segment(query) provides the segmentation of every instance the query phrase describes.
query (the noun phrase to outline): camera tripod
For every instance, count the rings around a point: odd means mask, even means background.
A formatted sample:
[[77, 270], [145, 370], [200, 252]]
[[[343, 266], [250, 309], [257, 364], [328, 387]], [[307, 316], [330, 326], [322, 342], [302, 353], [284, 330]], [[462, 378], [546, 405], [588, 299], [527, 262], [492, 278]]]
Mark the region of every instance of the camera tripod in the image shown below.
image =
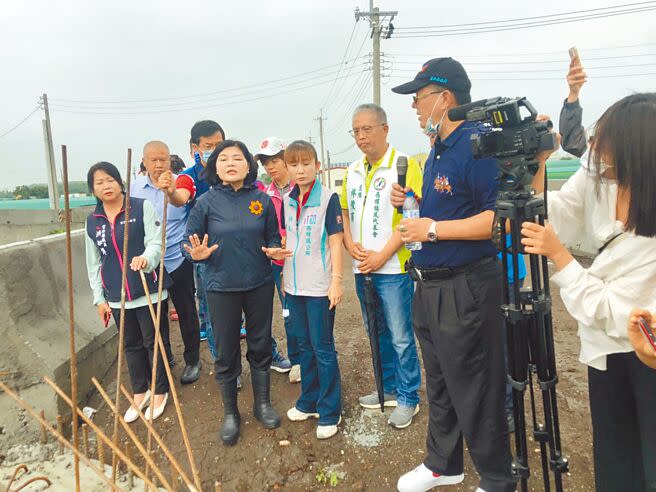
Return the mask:
[[[515, 425], [515, 458], [513, 462], [513, 474], [520, 482], [520, 490], [527, 492], [530, 473], [528, 461], [529, 452], [526, 433], [525, 392], [529, 389], [534, 441], [539, 442], [543, 478], [545, 491], [552, 491], [549, 472], [553, 472], [553, 482], [557, 492], [563, 491], [562, 474], [568, 472], [568, 461], [562, 454], [556, 393], [557, 376], [555, 358], [547, 258], [533, 254], [527, 255], [530, 267], [530, 286], [520, 289], [518, 276], [519, 254], [524, 251], [521, 242], [521, 223], [528, 221], [544, 225], [546, 214], [546, 204], [543, 198], [534, 196], [530, 189], [504, 190], [504, 181], [502, 177], [497, 203], [495, 228], [501, 237], [500, 248], [502, 259], [504, 286], [504, 303], [501, 307], [507, 330], [508, 360], [508, 381], [512, 387]], [[508, 280], [509, 254], [512, 262], [513, 282], [511, 286]], [[537, 392], [541, 392], [542, 412], [539, 416], [537, 397]], [[506, 237], [508, 222], [510, 227], [510, 251]], [[514, 291], [514, 303], [510, 302], [510, 288]], [[544, 423], [539, 423], [538, 418], [542, 418]]]

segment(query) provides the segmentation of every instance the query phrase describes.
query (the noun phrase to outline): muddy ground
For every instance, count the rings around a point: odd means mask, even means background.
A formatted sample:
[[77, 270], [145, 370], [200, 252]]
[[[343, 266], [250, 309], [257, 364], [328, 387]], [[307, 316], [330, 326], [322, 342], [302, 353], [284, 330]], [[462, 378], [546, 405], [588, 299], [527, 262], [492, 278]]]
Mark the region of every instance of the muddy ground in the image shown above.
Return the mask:
[[[387, 425], [387, 415], [375, 410], [364, 410], [357, 405], [357, 397], [374, 389], [369, 346], [363, 327], [352, 276], [348, 270], [344, 274], [345, 300], [337, 309], [335, 334], [342, 377], [343, 399], [343, 423], [337, 436], [327, 441], [317, 441], [315, 434], [316, 421], [292, 423], [284, 416], [299, 394], [300, 386], [290, 384], [286, 375], [272, 374], [272, 399], [283, 420], [280, 429], [265, 431], [252, 416], [252, 396], [248, 365], [244, 358], [244, 387], [239, 396], [242, 424], [241, 436], [238, 445], [229, 448], [221, 444], [218, 434], [222, 412], [219, 391], [213, 376], [213, 363], [205, 341], [202, 348], [203, 375], [195, 385], [177, 387], [204, 490], [214, 490], [215, 483], [221, 483], [221, 490], [305, 490], [327, 488], [343, 490], [394, 490], [399, 476], [419, 464], [423, 460], [428, 411], [425, 401], [425, 388], [421, 390], [421, 409], [410, 428], [397, 430]], [[570, 460], [570, 473], [564, 479], [564, 490], [593, 491], [593, 475], [591, 431], [587, 393], [587, 372], [577, 359], [579, 346], [575, 323], [566, 312], [555, 290], [553, 308], [557, 364], [560, 378], [558, 393], [563, 447]], [[156, 423], [166, 442], [182, 462], [186, 457], [173, 406], [170, 401], [165, 415]], [[537, 444], [530, 441], [532, 478], [529, 482], [529, 490], [543, 490]], [[478, 476], [466, 455], [465, 481], [457, 486], [440, 488], [446, 491], [474, 491], [478, 485]], [[173, 371], [177, 379], [182, 371], [182, 344], [176, 322], [171, 324], [172, 343], [178, 364]], [[282, 350], [286, 347], [280, 306], [275, 300], [274, 333]], [[88, 403], [101, 411], [95, 420], [110, 430], [109, 412], [97, 397]], [[103, 382], [114, 393], [113, 376]], [[141, 424], [133, 424], [139, 435], [146, 436]], [[247, 350], [243, 341], [243, 354]]]

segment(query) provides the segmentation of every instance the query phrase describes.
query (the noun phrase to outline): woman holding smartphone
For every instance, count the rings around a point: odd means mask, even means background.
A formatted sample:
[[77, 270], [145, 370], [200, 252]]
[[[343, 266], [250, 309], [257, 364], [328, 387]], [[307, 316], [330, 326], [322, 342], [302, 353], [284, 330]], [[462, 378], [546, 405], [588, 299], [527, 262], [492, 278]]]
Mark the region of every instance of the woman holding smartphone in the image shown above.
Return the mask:
[[631, 313], [628, 329], [628, 335], [632, 345], [638, 357], [643, 363], [656, 370], [656, 317], [651, 311], [643, 309], [634, 309]]
[[[656, 373], [639, 360], [626, 333], [633, 305], [650, 306], [656, 296], [656, 149], [653, 127], [656, 116], [656, 93], [628, 95], [611, 106], [598, 120], [588, 169], [580, 168], [559, 191], [548, 193], [549, 222], [545, 227], [529, 222], [523, 224], [522, 234], [527, 253], [543, 255], [552, 260], [557, 271], [551, 280], [561, 288], [560, 295], [569, 312], [577, 321], [581, 342], [580, 361], [588, 366], [589, 394], [593, 433], [596, 491], [611, 492], [656, 490]], [[575, 260], [563, 244], [597, 250], [599, 254], [587, 270]]]
[[[147, 294], [152, 302], [157, 303], [159, 277], [155, 269], [159, 266], [161, 254], [161, 226], [153, 205], [148, 201], [136, 198], [130, 198], [128, 257], [129, 265], [127, 269], [124, 336], [124, 350], [136, 407], [132, 405], [126, 412], [124, 417], [127, 423], [137, 421], [140, 411], [150, 402], [146, 417], [156, 419], [164, 412], [168, 397], [168, 383], [160, 351], [157, 365], [155, 395], [150, 394], [155, 328], [149, 311]], [[93, 301], [106, 327], [112, 315], [118, 327], [120, 316], [123, 262], [121, 248], [125, 231], [125, 188], [118, 169], [112, 163], [100, 162], [89, 168], [87, 177], [88, 187], [97, 199], [96, 209], [87, 217], [85, 238], [86, 260], [89, 281], [93, 294]], [[146, 274], [148, 293], [144, 291], [139, 270], [143, 270]], [[161, 330], [168, 329], [168, 316], [161, 316]], [[166, 313], [168, 292], [164, 288], [162, 311]], [[170, 286], [170, 279], [165, 272], [164, 287]]]

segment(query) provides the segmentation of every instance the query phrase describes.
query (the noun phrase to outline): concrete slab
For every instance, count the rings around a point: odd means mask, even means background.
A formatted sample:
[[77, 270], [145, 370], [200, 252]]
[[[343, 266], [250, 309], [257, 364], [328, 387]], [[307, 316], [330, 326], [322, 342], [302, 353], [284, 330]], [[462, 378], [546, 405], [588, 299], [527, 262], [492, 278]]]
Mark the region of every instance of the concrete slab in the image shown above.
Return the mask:
[[[54, 422], [57, 413], [70, 417], [70, 412], [42, 380], [45, 374], [70, 393], [69, 350], [69, 320], [67, 292], [65, 234], [51, 236], [0, 247], [0, 341], [0, 370], [10, 374], [2, 379], [15, 389], [37, 409], [44, 409], [48, 419]], [[113, 324], [105, 329], [93, 304], [86, 273], [83, 229], [72, 233], [73, 272], [76, 348], [78, 360], [78, 392], [80, 402], [84, 402], [93, 386], [90, 381], [92, 375], [102, 379], [116, 357], [116, 328]], [[0, 393], [0, 451], [20, 442], [27, 442], [38, 435], [38, 426], [25, 417], [9, 397]]]

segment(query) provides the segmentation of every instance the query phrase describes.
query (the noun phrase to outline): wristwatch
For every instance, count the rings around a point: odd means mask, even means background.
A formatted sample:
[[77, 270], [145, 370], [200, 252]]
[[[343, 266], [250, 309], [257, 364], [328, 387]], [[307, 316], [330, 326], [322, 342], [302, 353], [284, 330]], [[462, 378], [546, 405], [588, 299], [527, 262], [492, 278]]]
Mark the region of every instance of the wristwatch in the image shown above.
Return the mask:
[[437, 242], [438, 238], [436, 229], [437, 223], [436, 221], [433, 221], [429, 227], [427, 235], [428, 240], [431, 242]]

